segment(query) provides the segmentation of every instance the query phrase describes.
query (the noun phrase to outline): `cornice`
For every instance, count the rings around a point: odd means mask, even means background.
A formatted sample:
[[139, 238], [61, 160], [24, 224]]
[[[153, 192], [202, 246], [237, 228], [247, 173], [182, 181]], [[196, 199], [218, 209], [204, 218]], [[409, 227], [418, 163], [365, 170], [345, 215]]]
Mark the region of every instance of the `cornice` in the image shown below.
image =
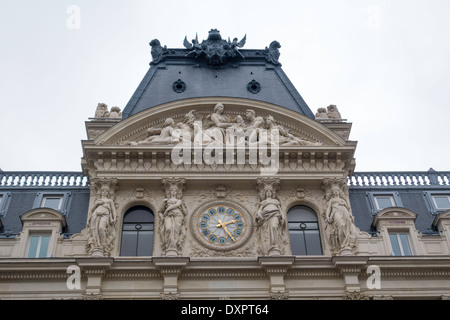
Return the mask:
[[381, 272], [381, 279], [386, 278], [404, 280], [442, 280], [450, 278], [450, 257], [446, 256], [406, 257], [321, 257], [302, 261], [301, 257], [286, 256], [275, 259], [270, 257], [248, 258], [197, 258], [193, 259], [185, 258], [170, 260], [161, 260], [154, 263], [154, 258], [127, 262], [110, 258], [106, 261], [88, 258], [76, 259], [37, 259], [24, 259], [18, 258], [0, 259], [0, 281], [26, 281], [33, 282], [66, 281], [68, 276], [67, 267], [71, 265], [80, 265], [82, 278], [100, 276], [112, 280], [143, 279], [162, 279], [164, 275], [179, 275], [180, 279], [264, 279], [270, 274], [284, 274], [286, 278], [291, 280], [300, 279], [340, 278], [343, 274], [354, 273], [358, 275], [360, 279], [365, 279], [369, 276], [366, 272], [369, 265], [377, 265]]

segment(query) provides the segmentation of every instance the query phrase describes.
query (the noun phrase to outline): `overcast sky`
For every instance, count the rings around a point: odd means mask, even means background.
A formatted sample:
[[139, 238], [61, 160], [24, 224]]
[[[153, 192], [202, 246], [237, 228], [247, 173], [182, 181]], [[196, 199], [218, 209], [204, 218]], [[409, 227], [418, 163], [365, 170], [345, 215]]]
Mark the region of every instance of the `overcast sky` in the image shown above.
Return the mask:
[[336, 104], [343, 117], [353, 124], [350, 140], [358, 141], [356, 156], [356, 171], [425, 171], [432, 167], [438, 171], [450, 171], [450, 165], [450, 0], [367, 0], [219, 1], [70, 0], [1, 0], [0, 5], [0, 168], [5, 171], [81, 171], [81, 140], [86, 139], [85, 121], [94, 115], [98, 102], [123, 109], [148, 70], [151, 59], [149, 42], [156, 38], [169, 48], [183, 48], [183, 37], [206, 39], [210, 29], [217, 28], [225, 38], [241, 38], [247, 33], [246, 49], [264, 49], [273, 39], [282, 43], [280, 60], [287, 75], [314, 113], [320, 108]]

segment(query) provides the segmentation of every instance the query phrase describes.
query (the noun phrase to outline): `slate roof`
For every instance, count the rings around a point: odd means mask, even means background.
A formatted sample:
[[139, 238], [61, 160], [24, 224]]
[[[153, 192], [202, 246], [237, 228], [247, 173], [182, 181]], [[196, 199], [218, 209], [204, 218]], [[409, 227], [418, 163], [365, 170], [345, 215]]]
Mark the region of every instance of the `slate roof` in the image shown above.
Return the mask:
[[87, 177], [80, 172], [6, 172], [0, 170], [0, 193], [3, 197], [0, 203], [0, 219], [2, 226], [0, 230], [0, 238], [11, 237], [15, 237], [21, 232], [23, 227], [20, 217], [27, 212], [39, 206], [37, 199], [41, 199], [43, 194], [56, 194], [65, 195], [67, 200], [63, 213], [67, 224], [62, 233], [67, 237], [73, 234], [79, 233], [86, 226], [90, 195], [90, 189]]
[[[142, 111], [169, 102], [184, 99], [203, 97], [232, 97], [257, 100], [270, 103], [287, 108], [314, 119], [314, 115], [304, 100], [282, 69], [281, 64], [277, 61], [279, 54], [278, 47], [274, 48], [275, 41], [270, 44], [268, 48], [258, 50], [248, 49], [239, 49], [239, 56], [227, 59], [220, 63], [213, 63], [206, 59], [206, 55], [197, 56], [193, 49], [168, 49], [159, 45], [159, 41], [155, 39], [150, 44], [158, 43], [152, 46], [153, 61], [150, 63], [150, 67], [137, 89], [122, 112], [122, 120]], [[203, 41], [204, 52], [207, 52], [209, 41]], [[219, 49], [228, 45], [224, 42], [220, 44]], [[248, 86], [252, 83], [256, 85], [254, 90]], [[181, 83], [178, 89], [173, 87]]]
[[397, 203], [396, 206], [407, 209], [416, 214], [415, 226], [418, 231], [424, 235], [430, 235], [437, 234], [437, 230], [433, 227], [433, 222], [437, 215], [448, 210], [438, 210], [434, 207], [430, 198], [430, 194], [443, 194], [450, 195], [450, 171], [440, 172], [431, 169], [427, 171], [413, 172], [355, 172], [349, 182], [349, 196], [353, 214], [355, 219], [355, 224], [363, 231], [376, 234], [372, 224], [375, 215], [380, 211], [375, 208], [373, 201], [373, 195], [392, 195]]

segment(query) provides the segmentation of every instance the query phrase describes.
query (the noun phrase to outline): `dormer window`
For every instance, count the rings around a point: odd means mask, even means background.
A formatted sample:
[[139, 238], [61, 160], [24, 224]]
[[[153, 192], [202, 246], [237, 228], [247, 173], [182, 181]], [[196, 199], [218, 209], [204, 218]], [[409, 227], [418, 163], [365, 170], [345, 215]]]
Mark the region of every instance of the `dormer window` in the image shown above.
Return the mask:
[[404, 207], [398, 192], [373, 191], [375, 192], [368, 192], [366, 193], [371, 209], [372, 214], [374, 215], [384, 209], [391, 207]]
[[389, 207], [393, 207], [396, 206], [395, 201], [393, 195], [375, 195], [374, 197], [375, 203], [377, 210], [382, 210]]
[[66, 221], [64, 216], [54, 209], [46, 208], [37, 208], [29, 211], [20, 217], [23, 225], [23, 230], [19, 236], [20, 240], [18, 255], [19, 257], [34, 258], [41, 258], [54, 257], [58, 255], [57, 246], [57, 241], [62, 238], [61, 233], [62, 229], [66, 226]]
[[450, 209], [450, 193], [447, 191], [425, 191], [424, 194], [426, 202], [432, 214], [436, 214], [435, 215], [448, 210]]
[[70, 192], [40, 192], [36, 194], [36, 198], [34, 203], [33, 208], [48, 208], [56, 210], [62, 214], [62, 215], [66, 215], [68, 210], [69, 202], [71, 194]]
[[62, 195], [46, 195], [42, 197], [41, 207], [46, 208], [51, 208], [59, 211], [61, 208], [62, 203], [64, 196]]
[[6, 213], [11, 195], [11, 193], [9, 192], [0, 192], [0, 216], [4, 216]]
[[435, 206], [438, 210], [445, 210], [450, 209], [450, 194], [444, 194], [440, 195], [432, 195], [433, 202]]

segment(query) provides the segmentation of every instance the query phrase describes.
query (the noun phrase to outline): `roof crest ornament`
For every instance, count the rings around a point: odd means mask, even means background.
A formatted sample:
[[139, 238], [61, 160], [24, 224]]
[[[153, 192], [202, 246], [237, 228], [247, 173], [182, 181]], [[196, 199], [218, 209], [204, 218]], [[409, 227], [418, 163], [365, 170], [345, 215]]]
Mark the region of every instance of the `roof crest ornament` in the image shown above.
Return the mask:
[[207, 66], [215, 68], [220, 68], [229, 65], [235, 67], [239, 67], [239, 62], [246, 59], [263, 61], [264, 60], [276, 66], [282, 66], [278, 60], [280, 55], [279, 49], [281, 46], [278, 41], [272, 41], [269, 46], [264, 49], [256, 50], [255, 49], [241, 50], [246, 45], [246, 34], [240, 41], [236, 37], [231, 40], [229, 36], [227, 40], [222, 37], [219, 30], [215, 29], [211, 29], [206, 40], [199, 41], [197, 32], [194, 39], [190, 42], [186, 35], [183, 41], [183, 45], [185, 49], [168, 49], [165, 45], [163, 46], [158, 39], [153, 39], [150, 43], [152, 60], [150, 63], [151, 67], [165, 61], [169, 56], [171, 60], [188, 58], [196, 61], [196, 66]]
[[279, 48], [281, 48], [281, 46], [279, 42], [275, 40], [270, 43], [269, 47], [266, 47], [265, 50], [266, 60], [274, 64], [274, 65], [278, 65], [281, 66], [281, 64], [278, 60], [280, 55]]
[[169, 51], [166, 46], [163, 47], [158, 39], [153, 39], [149, 44], [151, 47], [151, 55], [153, 60], [150, 63], [150, 65], [155, 65], [164, 60]]
[[222, 39], [219, 29], [211, 29], [209, 32], [208, 38], [199, 43], [197, 33], [195, 39], [192, 40], [192, 43], [188, 41], [186, 36], [183, 42], [183, 44], [188, 51], [185, 57], [192, 57], [199, 60], [205, 59], [209, 65], [217, 66], [225, 64], [227, 62], [245, 58], [243, 54], [238, 50], [245, 45], [246, 39], [246, 34], [238, 43], [238, 38], [234, 38], [233, 41]]

